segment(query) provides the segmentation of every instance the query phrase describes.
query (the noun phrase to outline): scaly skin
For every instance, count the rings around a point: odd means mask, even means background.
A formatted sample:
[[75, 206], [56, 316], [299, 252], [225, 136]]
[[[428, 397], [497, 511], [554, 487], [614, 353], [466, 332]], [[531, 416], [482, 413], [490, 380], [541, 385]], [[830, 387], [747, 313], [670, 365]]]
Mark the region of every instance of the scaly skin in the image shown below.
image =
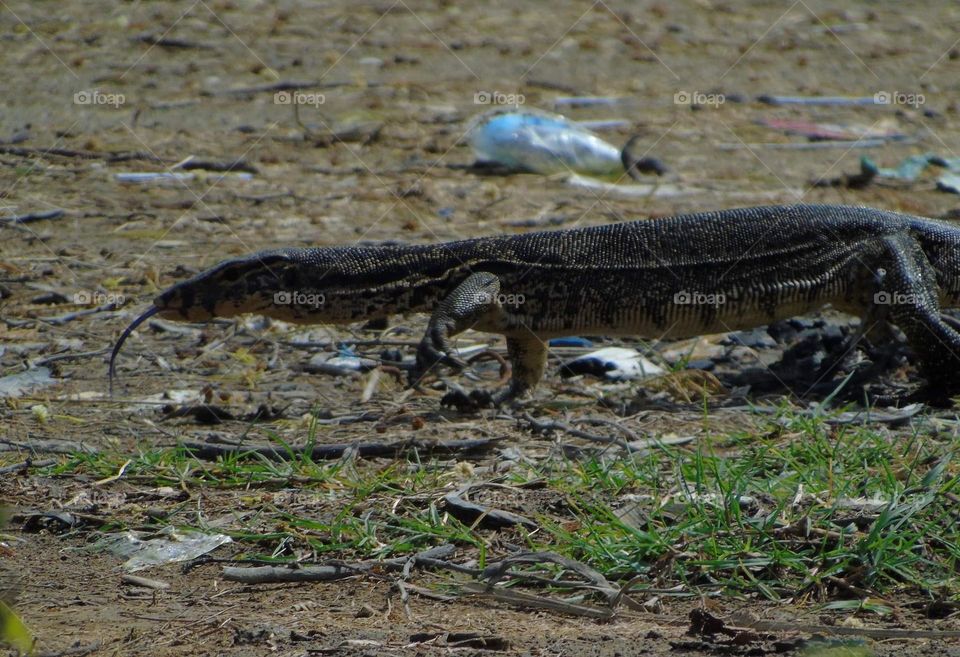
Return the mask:
[[649, 338], [678, 338], [744, 329], [815, 311], [827, 304], [867, 319], [891, 321], [906, 334], [930, 385], [955, 389], [960, 369], [960, 334], [940, 316], [941, 307], [960, 306], [960, 230], [949, 223], [861, 207], [801, 205], [746, 208], [584, 228], [411, 246], [346, 246], [266, 251], [222, 263], [166, 290], [154, 300], [154, 306], [128, 327], [115, 347], [114, 356], [132, 329], [153, 313], [172, 320], [201, 321], [251, 312], [298, 323], [347, 323], [415, 312], [431, 313], [430, 325], [417, 353], [421, 372], [438, 363], [461, 364], [451, 351], [450, 338], [468, 328], [505, 335], [513, 371], [511, 385], [490, 398], [495, 404], [530, 390], [541, 379], [546, 361], [545, 339], [572, 334], [632, 335]]

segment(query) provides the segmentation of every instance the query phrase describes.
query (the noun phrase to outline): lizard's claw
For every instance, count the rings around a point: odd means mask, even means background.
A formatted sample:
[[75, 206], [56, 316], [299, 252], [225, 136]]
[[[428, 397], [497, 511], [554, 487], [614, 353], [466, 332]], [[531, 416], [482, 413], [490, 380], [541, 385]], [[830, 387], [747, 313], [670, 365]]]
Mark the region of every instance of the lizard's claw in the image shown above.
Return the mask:
[[949, 392], [938, 386], [926, 384], [911, 392], [892, 393], [868, 395], [868, 402], [874, 406], [887, 406], [900, 407], [915, 403], [922, 403], [934, 408], [949, 408], [954, 404]]
[[458, 371], [464, 370], [469, 365], [464, 361], [450, 352], [438, 349], [430, 340], [425, 339], [418, 345], [415, 366], [410, 370], [408, 378], [410, 385], [415, 385], [428, 372], [439, 365], [445, 365], [453, 368]]

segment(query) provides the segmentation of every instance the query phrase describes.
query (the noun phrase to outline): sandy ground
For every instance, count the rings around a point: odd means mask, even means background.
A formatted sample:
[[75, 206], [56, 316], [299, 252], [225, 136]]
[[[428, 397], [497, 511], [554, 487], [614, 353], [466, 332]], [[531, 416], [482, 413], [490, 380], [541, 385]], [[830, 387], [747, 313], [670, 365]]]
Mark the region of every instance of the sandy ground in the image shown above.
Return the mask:
[[[862, 190], [812, 187], [812, 181], [858, 171], [862, 153], [889, 167], [910, 153], [957, 154], [958, 6], [948, 3], [857, 3], [841, 11], [826, 3], [639, 2], [463, 5], [413, 2], [332, 3], [227, 1], [82, 3], [7, 2], [0, 7], [4, 92], [0, 98], [0, 217], [64, 209], [61, 217], [0, 228], [0, 374], [16, 373], [28, 361], [60, 354], [73, 356], [50, 362], [56, 384], [0, 407], [0, 437], [12, 441], [52, 439], [128, 449], [206, 435], [209, 430], [186, 421], [157, 428], [158, 406], [207, 387], [239, 414], [262, 403], [287, 405], [292, 418], [307, 411], [392, 410], [401, 386], [386, 380], [366, 405], [358, 402], [364, 381], [309, 375], [301, 367], [311, 354], [284, 344], [292, 338], [324, 341], [334, 334], [251, 321], [174, 333], [141, 329], [118, 364], [122, 384], [114, 401], [106, 399], [105, 349], [157, 290], [234, 254], [277, 246], [341, 244], [359, 240], [424, 242], [775, 202], [859, 203], [937, 217], [957, 207], [957, 196], [936, 191], [930, 177], [910, 186], [875, 185]], [[122, 588], [113, 558], [76, 552], [86, 537], [14, 529], [11, 554], [2, 557], [25, 577], [18, 608], [48, 651], [99, 640], [103, 654], [421, 654], [447, 652], [438, 642], [408, 647], [417, 632], [472, 631], [504, 637], [511, 654], [623, 655], [669, 652], [683, 637], [692, 603], [677, 604], [656, 615], [631, 613], [606, 624], [465, 601], [442, 603], [414, 597], [407, 617], [384, 584], [368, 577], [334, 585], [247, 587], [223, 584], [212, 565], [183, 573], [171, 565], [155, 572], [173, 588], [153, 595]], [[559, 96], [588, 95], [628, 96], [625, 105], [570, 110], [577, 119], [626, 119], [630, 125], [604, 134], [618, 145], [634, 133], [670, 170], [646, 196], [632, 197], [581, 189], [535, 175], [485, 176], [462, 168], [474, 160], [461, 139], [469, 118], [491, 107], [476, 101], [509, 97], [549, 110]], [[758, 124], [774, 117], [902, 131], [910, 139], [867, 150], [850, 146], [800, 150], [775, 145], [803, 141]], [[88, 482], [3, 475], [0, 500], [16, 509], [54, 504]], [[120, 182], [118, 173], [157, 171], [190, 157], [213, 162], [246, 161], [256, 170], [250, 178], [196, 170], [190, 180], [145, 184]], [[759, 94], [877, 95], [915, 102], [862, 108], [773, 107], [754, 101]], [[803, 617], [804, 609], [723, 600], [711, 602], [724, 614], [745, 607], [764, 617]], [[428, 429], [428, 437], [468, 437], [476, 431], [445, 412]], [[952, 646], [917, 642], [875, 645], [876, 653], [946, 654]], [[477, 425], [520, 444], [529, 439], [512, 421], [478, 418]], [[268, 87], [282, 81], [306, 83], [298, 114]], [[411, 396], [404, 401], [406, 412], [436, 413], [436, 396]], [[413, 342], [424, 325], [422, 317], [403, 320], [394, 338]], [[65, 323], [48, 319], [111, 302], [123, 302], [120, 310], [88, 313]], [[370, 429], [356, 424], [329, 433], [330, 440], [361, 440]], [[278, 423], [269, 428], [292, 440], [302, 436], [302, 425]], [[385, 427], [389, 439], [415, 434], [408, 422]], [[548, 400], [561, 386], [554, 367], [540, 397]], [[229, 508], [229, 495], [211, 492], [211, 508]], [[663, 432], [689, 420], [665, 412]], [[45, 404], [51, 418], [40, 425], [31, 405]], [[237, 436], [247, 425], [237, 421], [220, 429]], [[682, 102], [684, 94], [707, 103], [695, 108]], [[742, 427], [749, 419], [728, 418], [719, 422]], [[374, 613], [357, 618], [363, 604]]]

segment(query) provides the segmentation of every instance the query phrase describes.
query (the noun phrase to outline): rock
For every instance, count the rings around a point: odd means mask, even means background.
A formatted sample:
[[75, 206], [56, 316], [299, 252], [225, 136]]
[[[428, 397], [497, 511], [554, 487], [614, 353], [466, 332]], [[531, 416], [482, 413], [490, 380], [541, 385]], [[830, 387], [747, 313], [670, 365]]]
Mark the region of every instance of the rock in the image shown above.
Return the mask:
[[765, 348], [772, 348], [777, 346], [776, 340], [767, 332], [766, 328], [759, 328], [748, 331], [740, 331], [731, 333], [726, 336], [721, 344], [730, 345], [740, 345], [756, 349]]
[[724, 358], [726, 351], [726, 347], [713, 343], [705, 337], [699, 337], [674, 343], [669, 349], [661, 353], [661, 357], [670, 364], [679, 362], [684, 359], [693, 360], [719, 360]]

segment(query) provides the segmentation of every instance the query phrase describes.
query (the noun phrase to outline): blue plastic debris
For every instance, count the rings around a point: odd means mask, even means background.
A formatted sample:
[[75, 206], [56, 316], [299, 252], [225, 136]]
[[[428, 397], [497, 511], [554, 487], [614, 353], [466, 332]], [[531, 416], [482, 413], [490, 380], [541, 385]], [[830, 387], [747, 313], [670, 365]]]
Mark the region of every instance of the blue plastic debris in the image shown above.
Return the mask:
[[934, 157], [931, 153], [919, 155], [910, 156], [900, 162], [896, 167], [890, 168], [882, 167], [878, 169], [878, 176], [907, 181], [913, 181], [917, 179], [923, 171], [931, 162]]
[[578, 347], [589, 348], [593, 346], [593, 344], [589, 339], [578, 337], [570, 337], [553, 338], [549, 340], [548, 345], [551, 347]]

